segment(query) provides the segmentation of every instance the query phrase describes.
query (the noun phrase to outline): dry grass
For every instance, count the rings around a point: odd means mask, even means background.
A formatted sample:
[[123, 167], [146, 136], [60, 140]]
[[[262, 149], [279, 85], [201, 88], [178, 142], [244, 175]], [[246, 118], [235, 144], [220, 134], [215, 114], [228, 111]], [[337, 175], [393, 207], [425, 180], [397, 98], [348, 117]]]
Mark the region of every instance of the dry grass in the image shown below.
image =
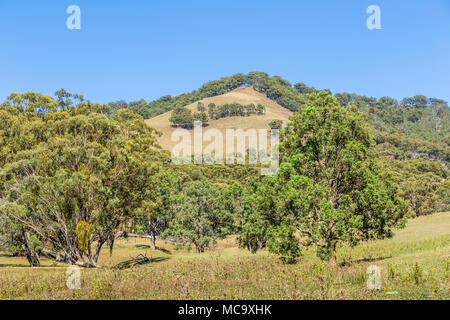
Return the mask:
[[[244, 87], [232, 91], [226, 94], [201, 100], [206, 107], [211, 103], [215, 103], [217, 107], [224, 104], [239, 103], [242, 105], [247, 105], [252, 103], [256, 105], [261, 104], [266, 107], [266, 114], [260, 116], [254, 115], [247, 117], [232, 117], [209, 121], [209, 126], [203, 130], [214, 128], [219, 129], [225, 138], [225, 129], [269, 129], [269, 123], [273, 120], [288, 120], [292, 113], [264, 95], [256, 91], [250, 87]], [[158, 140], [163, 149], [170, 150], [178, 143], [170, 140], [175, 129], [171, 125], [170, 120], [171, 112], [166, 113], [146, 121], [148, 125], [162, 132], [162, 136]], [[197, 106], [198, 102], [185, 106], [194, 112], [197, 112]], [[205, 148], [209, 143], [204, 143]]]
[[[7, 299], [450, 299], [450, 293], [450, 213], [442, 213], [413, 220], [392, 239], [368, 243], [354, 248], [342, 248], [337, 252], [342, 267], [334, 269], [317, 259], [313, 249], [307, 249], [298, 265], [284, 265], [275, 257], [264, 250], [255, 255], [236, 247], [234, 236], [219, 242], [216, 248], [204, 254], [199, 254], [184, 250], [178, 251], [168, 243], [158, 243], [164, 250], [150, 250], [146, 241], [139, 239], [122, 240], [117, 242], [112, 258], [106, 249], [101, 256], [101, 269], [82, 269], [82, 290], [69, 290], [66, 286], [66, 267], [48, 260], [44, 261], [45, 268], [26, 268], [24, 259], [0, 255], [0, 298]], [[366, 285], [367, 277], [366, 271], [369, 264], [381, 267], [382, 289], [377, 291], [368, 290]], [[128, 267], [129, 261], [140, 253], [153, 259], [153, 263]]]

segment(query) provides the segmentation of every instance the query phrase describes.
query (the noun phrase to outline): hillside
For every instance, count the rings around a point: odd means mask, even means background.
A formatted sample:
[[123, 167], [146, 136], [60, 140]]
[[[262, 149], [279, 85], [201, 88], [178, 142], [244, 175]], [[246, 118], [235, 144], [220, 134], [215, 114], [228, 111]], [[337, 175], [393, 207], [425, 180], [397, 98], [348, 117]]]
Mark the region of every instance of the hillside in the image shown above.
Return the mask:
[[[200, 100], [205, 106], [213, 102], [218, 106], [226, 104], [237, 103], [242, 105], [255, 104], [262, 104], [266, 109], [265, 115], [252, 115], [248, 117], [233, 117], [223, 118], [216, 120], [209, 120], [209, 126], [204, 129], [213, 128], [221, 130], [225, 136], [225, 129], [242, 129], [246, 130], [251, 128], [258, 129], [269, 129], [269, 123], [273, 120], [288, 120], [292, 112], [276, 103], [276, 102], [268, 98], [262, 93], [256, 91], [251, 87], [243, 87], [231, 91], [225, 94]], [[171, 141], [171, 135], [176, 128], [172, 127], [169, 119], [171, 115], [170, 111], [156, 117], [146, 120], [148, 125], [162, 132], [162, 136], [157, 140], [163, 148], [169, 150], [177, 143]], [[196, 113], [198, 101], [185, 107]]]

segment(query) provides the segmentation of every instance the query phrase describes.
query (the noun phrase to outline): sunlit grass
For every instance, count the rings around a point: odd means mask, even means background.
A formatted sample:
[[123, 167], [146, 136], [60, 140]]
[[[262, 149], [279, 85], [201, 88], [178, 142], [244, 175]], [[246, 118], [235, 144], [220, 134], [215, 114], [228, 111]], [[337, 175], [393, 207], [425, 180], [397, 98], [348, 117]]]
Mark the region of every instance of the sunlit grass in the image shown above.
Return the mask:
[[[65, 265], [43, 258], [43, 267], [32, 269], [27, 266], [26, 259], [0, 254], [0, 298], [5, 299], [450, 299], [450, 212], [410, 220], [406, 229], [398, 231], [393, 239], [367, 243], [354, 248], [339, 248], [338, 257], [341, 267], [335, 269], [320, 261], [315, 255], [314, 249], [305, 249], [299, 263], [295, 265], [284, 265], [274, 256], [264, 250], [254, 255], [245, 250], [237, 248], [235, 236], [218, 243], [215, 249], [199, 255], [193, 250], [178, 250], [169, 243], [158, 242], [158, 246], [164, 250], [150, 250], [148, 241], [140, 239], [118, 240], [112, 256], [105, 248], [100, 259], [101, 269], [83, 269], [81, 275], [82, 285], [80, 290], [69, 290], [66, 285], [67, 277]], [[373, 291], [368, 290], [366, 285], [367, 277], [366, 271], [369, 264], [381, 267], [382, 289]], [[122, 266], [141, 253], [155, 262], [128, 268]]]

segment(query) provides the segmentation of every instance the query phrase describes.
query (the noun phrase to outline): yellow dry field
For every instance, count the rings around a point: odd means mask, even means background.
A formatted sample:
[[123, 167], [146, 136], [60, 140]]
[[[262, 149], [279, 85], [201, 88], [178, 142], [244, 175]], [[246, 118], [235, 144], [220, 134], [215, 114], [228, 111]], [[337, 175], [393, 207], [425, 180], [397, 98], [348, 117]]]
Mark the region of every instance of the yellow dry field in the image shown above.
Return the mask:
[[[265, 129], [270, 130], [269, 123], [274, 120], [280, 120], [287, 121], [292, 114], [292, 112], [281, 106], [274, 101], [268, 98], [263, 94], [256, 91], [250, 87], [236, 89], [223, 95], [204, 99], [200, 101], [207, 107], [211, 102], [217, 106], [234, 103], [238, 103], [242, 105], [254, 104], [256, 105], [260, 104], [266, 107], [266, 115], [254, 115], [247, 117], [231, 117], [214, 120], [209, 120], [209, 125], [203, 129], [203, 134], [209, 129], [219, 129], [225, 139], [226, 135], [226, 129], [240, 129], [244, 130], [253, 129]], [[171, 111], [146, 121], [148, 125], [162, 132], [162, 136], [157, 139], [162, 148], [171, 151], [180, 141], [172, 141], [172, 135], [176, 128], [172, 127], [169, 119], [171, 115]], [[194, 112], [198, 112], [197, 109], [198, 101], [185, 107]], [[193, 130], [190, 130], [191, 134], [191, 142], [192, 148], [194, 143], [193, 134]], [[203, 148], [208, 146], [211, 142], [203, 142]], [[223, 141], [224, 153], [226, 147]]]

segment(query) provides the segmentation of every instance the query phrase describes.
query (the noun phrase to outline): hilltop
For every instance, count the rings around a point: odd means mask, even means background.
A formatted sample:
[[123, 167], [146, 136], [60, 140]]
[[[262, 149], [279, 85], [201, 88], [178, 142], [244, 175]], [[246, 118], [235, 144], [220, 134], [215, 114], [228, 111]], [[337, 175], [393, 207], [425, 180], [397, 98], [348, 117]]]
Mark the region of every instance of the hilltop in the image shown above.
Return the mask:
[[[213, 102], [218, 106], [226, 104], [237, 103], [242, 105], [255, 104], [255, 105], [262, 104], [266, 109], [265, 115], [253, 115], [246, 117], [239, 116], [223, 118], [216, 120], [209, 120], [209, 126], [204, 129], [213, 128], [221, 130], [225, 136], [225, 129], [241, 129], [246, 130], [251, 128], [258, 129], [270, 129], [269, 123], [274, 120], [287, 120], [293, 113], [272, 100], [267, 98], [265, 94], [256, 91], [251, 87], [242, 87], [233, 90], [225, 94], [207, 98], [200, 100], [185, 107], [196, 113], [198, 102], [202, 103], [206, 106]], [[169, 150], [177, 143], [171, 141], [171, 135], [175, 129], [170, 123], [169, 119], [171, 115], [170, 111], [145, 121], [148, 125], [162, 132], [162, 136], [157, 139], [162, 148]]]

